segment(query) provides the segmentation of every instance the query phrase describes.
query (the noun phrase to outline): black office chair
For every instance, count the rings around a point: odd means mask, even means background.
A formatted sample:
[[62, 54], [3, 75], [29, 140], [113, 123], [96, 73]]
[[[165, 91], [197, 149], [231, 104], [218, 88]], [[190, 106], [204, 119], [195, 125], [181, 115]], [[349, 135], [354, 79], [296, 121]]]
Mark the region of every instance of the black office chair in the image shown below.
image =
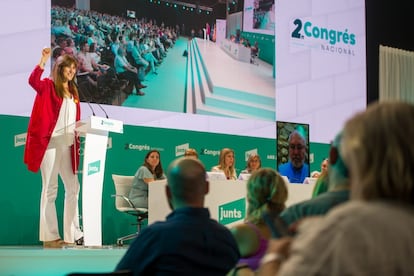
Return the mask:
[[112, 178], [115, 186], [115, 190], [116, 194], [111, 196], [115, 197], [115, 206], [118, 211], [132, 215], [136, 217], [137, 232], [117, 239], [117, 246], [123, 246], [123, 241], [130, 240], [138, 236], [141, 230], [142, 224], [144, 220], [148, 218], [148, 208], [136, 208], [133, 204], [128, 197], [131, 189], [134, 176], [128, 176], [112, 174]]

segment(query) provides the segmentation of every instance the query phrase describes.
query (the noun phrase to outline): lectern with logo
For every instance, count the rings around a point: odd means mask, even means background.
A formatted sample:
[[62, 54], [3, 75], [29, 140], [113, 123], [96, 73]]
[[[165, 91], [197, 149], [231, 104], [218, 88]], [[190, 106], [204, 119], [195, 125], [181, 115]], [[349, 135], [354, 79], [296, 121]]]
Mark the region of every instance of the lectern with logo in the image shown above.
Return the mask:
[[84, 246], [102, 246], [102, 197], [104, 173], [108, 138], [108, 132], [123, 133], [123, 122], [118, 120], [111, 119], [94, 116], [92, 116], [86, 120], [80, 121], [76, 125], [76, 130], [80, 135], [84, 137], [83, 154], [82, 187], [82, 217], [84, 237]]

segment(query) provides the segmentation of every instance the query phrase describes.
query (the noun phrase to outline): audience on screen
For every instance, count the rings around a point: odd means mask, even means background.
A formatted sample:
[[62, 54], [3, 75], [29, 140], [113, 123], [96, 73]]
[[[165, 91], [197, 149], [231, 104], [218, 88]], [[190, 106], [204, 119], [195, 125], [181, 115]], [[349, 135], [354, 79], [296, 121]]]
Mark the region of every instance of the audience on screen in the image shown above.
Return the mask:
[[[127, 58], [128, 60], [134, 67], [141, 68], [145, 71], [149, 68], [149, 62], [147, 61], [143, 58], [139, 49], [139, 44], [136, 33], [130, 33], [129, 41], [127, 43], [127, 49], [126, 47], [127, 53]], [[143, 79], [140, 80], [143, 81]]]
[[166, 217], [166, 221], [155, 222], [143, 230], [130, 246], [116, 267], [115, 271], [126, 270], [131, 270], [134, 275], [224, 275], [234, 267], [240, 257], [239, 251], [236, 242], [229, 229], [210, 218], [209, 210], [204, 207], [205, 197], [209, 191], [209, 184], [206, 178], [206, 171], [203, 164], [199, 160], [183, 157], [172, 162], [168, 170], [167, 177], [166, 196], [172, 212]]
[[290, 183], [303, 183], [306, 177], [309, 177], [309, 165], [305, 162], [307, 146], [306, 145], [306, 138], [297, 130], [293, 130], [290, 134], [288, 138], [288, 142], [289, 146], [288, 152], [289, 162], [279, 165], [278, 171], [282, 175], [288, 177]]
[[414, 267], [412, 263], [414, 256], [414, 188], [414, 145], [412, 141], [414, 134], [412, 123], [414, 119], [414, 106], [408, 103], [392, 102], [382, 102], [369, 105], [365, 111], [357, 114], [347, 121], [343, 130], [341, 143], [338, 150], [349, 172], [350, 180], [350, 201], [334, 208], [323, 217], [304, 220], [299, 224], [297, 237], [293, 238], [283, 238], [270, 241], [268, 249], [260, 268], [259, 275], [401, 275], [414, 275]]
[[[168, 49], [172, 47], [177, 39], [176, 26], [172, 27], [164, 26], [164, 23], [158, 25], [152, 20], [145, 18], [132, 19], [114, 15], [104, 14], [91, 10], [82, 10], [54, 5], [51, 9], [51, 43], [53, 48], [60, 47], [71, 52], [76, 58], [83, 47], [81, 43], [86, 42], [89, 46], [94, 44], [96, 48], [95, 52], [100, 54], [100, 62], [96, 62], [97, 66], [93, 66], [95, 70], [89, 70], [92, 75], [97, 74], [103, 70], [96, 70], [102, 63], [113, 67], [115, 58], [118, 54], [118, 47], [123, 46], [126, 50], [130, 34], [134, 34], [138, 38], [142, 39], [154, 46], [153, 53], [159, 53], [159, 59], [165, 57]], [[106, 85], [101, 86], [96, 83], [96, 78], [92, 78], [95, 82], [88, 81], [95, 86], [84, 93], [80, 92], [80, 94], [107, 94], [115, 96], [116, 92], [123, 91], [124, 86], [116, 85], [107, 85], [111, 79], [107, 78], [104, 82]], [[113, 103], [105, 97], [97, 97], [93, 100], [96, 102], [107, 103]], [[156, 73], [156, 66], [160, 66], [160, 62], [156, 62], [151, 68], [151, 72]], [[143, 95], [142, 91], [136, 89], [137, 95]], [[119, 81], [116, 76], [112, 81], [117, 84]], [[87, 85], [81, 85], [80, 90], [84, 89]], [[112, 93], [105, 91], [109, 87]], [[65, 48], [72, 47], [72, 51]], [[127, 88], [125, 92], [131, 92]], [[143, 70], [144, 74], [148, 71]], [[141, 80], [144, 78], [140, 75]]]
[[144, 163], [140, 166], [135, 174], [131, 190], [129, 194], [129, 198], [136, 208], [148, 208], [148, 186], [152, 182], [156, 180], [165, 179], [163, 168], [161, 163], [159, 151], [155, 150], [150, 150], [145, 156]]
[[150, 44], [149, 39], [139, 38], [137, 46], [141, 54], [144, 58], [150, 65], [151, 71], [154, 74], [158, 74], [157, 72], [156, 65], [157, 67], [160, 63], [161, 62], [157, 59], [155, 54], [156, 50], [155, 46]]
[[211, 171], [214, 172], [223, 172], [228, 180], [236, 180], [237, 178], [235, 167], [235, 163], [234, 150], [229, 148], [224, 148], [220, 151], [219, 160], [219, 164], [213, 167], [212, 167]]
[[82, 41], [80, 44], [80, 50], [77, 55], [78, 65], [78, 69], [79, 73], [87, 73], [89, 77], [90, 77], [95, 81], [97, 81], [97, 78], [102, 75], [102, 73], [99, 69], [105, 67], [101, 64], [98, 64], [94, 58], [90, 51], [90, 47], [87, 41]]
[[247, 183], [247, 201], [248, 207], [244, 223], [236, 225], [230, 229], [235, 238], [238, 245], [241, 257], [234, 271], [234, 276], [236, 273], [241, 273], [240, 269], [248, 268], [254, 271], [258, 268], [261, 259], [265, 253], [268, 241], [271, 237], [271, 231], [264, 221], [263, 216], [264, 212], [268, 211], [279, 214], [285, 207], [285, 203], [288, 196], [288, 191], [284, 180], [275, 170], [268, 168], [262, 168], [253, 172]]
[[[98, 66], [99, 67], [101, 67], [102, 66], [101, 61], [101, 53], [97, 50], [95, 41], [94, 43], [89, 44], [89, 52], [91, 57]], [[106, 68], [101, 68], [101, 70], [104, 69]]]
[[[120, 46], [117, 51], [117, 54], [115, 58], [114, 65], [115, 70], [119, 78], [127, 80], [134, 86], [135, 90], [135, 94], [141, 96], [145, 95], [146, 94], [139, 89], [146, 88], [146, 86], [142, 84], [139, 78], [138, 73], [138, 69], [130, 64], [126, 58], [125, 53], [124, 47]], [[133, 93], [133, 91], [130, 92]]]

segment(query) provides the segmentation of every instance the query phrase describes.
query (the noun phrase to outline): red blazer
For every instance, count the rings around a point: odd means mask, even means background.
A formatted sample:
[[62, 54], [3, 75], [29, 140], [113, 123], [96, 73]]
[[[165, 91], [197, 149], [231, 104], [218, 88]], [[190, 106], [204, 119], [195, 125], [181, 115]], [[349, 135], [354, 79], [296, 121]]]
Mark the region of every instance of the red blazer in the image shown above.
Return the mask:
[[[44, 70], [37, 65], [29, 77], [29, 83], [37, 93], [34, 103], [28, 127], [24, 157], [24, 163], [27, 164], [29, 170], [34, 172], [38, 171], [57, 121], [63, 100], [56, 94], [53, 81], [49, 78], [45, 78], [41, 80], [41, 76]], [[72, 147], [72, 168], [74, 173], [77, 171], [79, 163], [79, 145], [80, 147], [79, 138], [77, 138], [75, 143]], [[79, 98], [75, 98], [74, 100], [76, 104], [76, 121], [80, 120], [80, 103]]]

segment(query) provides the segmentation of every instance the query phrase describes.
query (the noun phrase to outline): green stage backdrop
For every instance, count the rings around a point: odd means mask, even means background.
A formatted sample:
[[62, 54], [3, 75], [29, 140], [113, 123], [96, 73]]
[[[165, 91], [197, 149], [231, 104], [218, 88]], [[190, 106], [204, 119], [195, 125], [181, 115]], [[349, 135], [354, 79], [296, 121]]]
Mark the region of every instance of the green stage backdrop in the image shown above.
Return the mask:
[[[236, 166], [238, 172], [245, 168], [245, 156], [254, 150], [262, 157], [262, 166], [276, 168], [276, 141], [271, 139], [179, 130], [124, 125], [124, 134], [110, 134], [104, 180], [102, 214], [103, 244], [108, 245], [115, 244], [118, 237], [134, 232], [136, 228], [131, 224], [135, 219], [131, 216], [116, 211], [114, 200], [111, 196], [115, 189], [111, 178], [111, 174], [133, 175], [137, 169], [143, 162], [146, 152], [151, 149], [158, 149], [161, 154], [161, 161], [164, 169], [166, 170], [170, 162], [176, 158], [183, 155], [184, 149], [188, 147], [194, 148], [198, 151], [200, 159], [205, 165], [208, 170], [217, 163], [220, 149], [224, 147], [234, 148], [235, 152]], [[0, 115], [1, 132], [0, 139], [1, 166], [2, 174], [0, 202], [0, 220], [2, 224], [0, 231], [0, 245], [34, 245], [41, 244], [38, 240], [39, 214], [39, 207], [41, 188], [41, 180], [40, 173], [29, 172], [23, 162], [23, 157], [28, 117], [8, 116]], [[329, 144], [311, 144], [311, 152], [316, 157], [311, 165], [311, 170], [317, 170], [321, 161], [327, 156]], [[59, 221], [62, 221], [63, 202], [63, 185], [59, 185], [59, 192], [57, 200], [57, 206]], [[164, 193], [156, 196], [165, 197]]]

